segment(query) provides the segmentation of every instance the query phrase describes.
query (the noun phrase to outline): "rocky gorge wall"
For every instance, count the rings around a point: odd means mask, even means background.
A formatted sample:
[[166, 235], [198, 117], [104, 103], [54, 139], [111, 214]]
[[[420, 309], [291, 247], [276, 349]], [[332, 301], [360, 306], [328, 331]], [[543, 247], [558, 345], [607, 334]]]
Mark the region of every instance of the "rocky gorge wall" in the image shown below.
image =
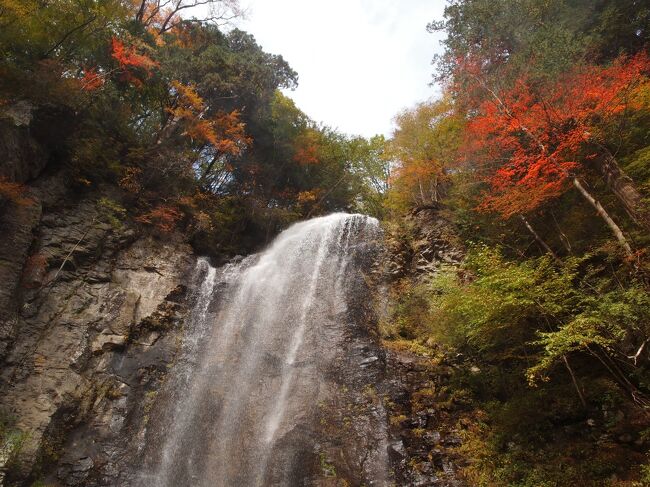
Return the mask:
[[[52, 148], [37, 142], [22, 123], [21, 114], [0, 131], [0, 175], [29, 187], [30, 205], [5, 205], [0, 215], [0, 375], [0, 486], [42, 485], [63, 486], [129, 485], [147, 446], [147, 423], [156, 415], [163, 384], [182, 347], [183, 327], [193, 302], [195, 254], [179, 234], [157, 239], [117, 216], [116, 195], [108, 188], [76, 194], [64, 171], [51, 169]], [[456, 265], [462, 258], [462, 250], [453, 237], [453, 229], [434, 207], [411, 214], [406, 224], [411, 229], [408, 238], [389, 234], [383, 254], [361, 266], [369, 271], [358, 279], [346, 319], [346, 335], [321, 388], [316, 427], [309, 431], [293, 431], [285, 441], [301, 441], [314, 446], [297, 465], [307, 486], [370, 485], [366, 473], [370, 452], [381, 442], [391, 480], [384, 485], [460, 485], [454, 474], [455, 450], [460, 440], [445, 393], [446, 366], [381, 342], [378, 327], [385, 287], [401, 279], [421, 280], [443, 265]], [[371, 294], [380, 297], [373, 305]]]
[[0, 219], [0, 363], [0, 485], [28, 485], [41, 480], [50, 485], [119, 485], [120, 464], [141, 445], [147, 420], [147, 410], [177, 351], [187, 300], [189, 272], [194, 261], [192, 250], [178, 235], [164, 241], [144, 236], [138, 229], [118, 221], [111, 213], [110, 195], [103, 190], [76, 195], [64, 170], [50, 170], [53, 148], [34, 138], [29, 106], [2, 121], [0, 136], [0, 175], [9, 181], [28, 185], [28, 204], [4, 204]]
[[148, 238], [138, 238], [132, 229], [117, 229], [97, 218], [97, 205], [92, 201], [82, 201], [44, 213], [36, 230], [20, 285], [13, 299], [14, 308], [9, 314], [11, 332], [5, 339], [0, 388], [0, 406], [7, 430], [17, 435], [15, 452], [3, 461], [9, 486], [14, 480], [35, 479], [46, 473], [50, 476], [56, 463], [56, 479], [67, 485], [89, 485], [89, 475], [117, 475], [120, 458], [138, 445], [145, 427], [148, 395], [162, 379], [178, 348], [177, 337], [186, 308], [187, 272], [191, 263], [191, 248], [180, 242], [164, 243]]

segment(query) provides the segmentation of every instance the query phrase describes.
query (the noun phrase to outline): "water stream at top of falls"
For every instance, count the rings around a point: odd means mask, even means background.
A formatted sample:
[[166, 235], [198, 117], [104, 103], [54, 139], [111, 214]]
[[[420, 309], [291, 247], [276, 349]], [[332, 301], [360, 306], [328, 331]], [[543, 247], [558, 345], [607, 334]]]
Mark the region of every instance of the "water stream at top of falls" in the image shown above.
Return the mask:
[[149, 445], [150, 453], [139, 478], [139, 485], [160, 487], [193, 486], [240, 486], [297, 485], [296, 476], [289, 471], [300, 470], [299, 457], [317, 441], [309, 429], [314, 420], [324, 375], [345, 334], [345, 315], [348, 310], [351, 277], [360, 272], [353, 249], [378, 234], [378, 222], [371, 217], [338, 213], [295, 224], [280, 234], [267, 250], [216, 270], [200, 258], [195, 269], [193, 310], [185, 328], [182, 356], [174, 367], [167, 385], [168, 398], [157, 425], [159, 444]]

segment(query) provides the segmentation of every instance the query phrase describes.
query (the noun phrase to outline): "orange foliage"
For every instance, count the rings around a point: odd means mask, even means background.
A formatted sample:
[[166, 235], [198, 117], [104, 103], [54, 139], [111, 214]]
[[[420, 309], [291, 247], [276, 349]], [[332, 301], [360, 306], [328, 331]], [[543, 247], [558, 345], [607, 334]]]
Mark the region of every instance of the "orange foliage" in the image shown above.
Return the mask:
[[169, 233], [176, 229], [177, 224], [183, 215], [176, 207], [164, 204], [160, 204], [148, 212], [145, 213], [136, 218], [138, 222], [154, 226], [158, 230], [164, 233]]
[[297, 149], [294, 155], [294, 160], [300, 164], [305, 165], [314, 164], [318, 164], [320, 161], [318, 155], [318, 149], [313, 145], [309, 145], [305, 147], [301, 147]]
[[27, 206], [33, 204], [34, 201], [29, 197], [25, 195], [26, 191], [26, 187], [20, 183], [10, 182], [5, 176], [0, 176], [0, 199], [20, 206]]
[[[177, 14], [172, 6], [164, 6], [170, 2], [160, 2], [160, 0], [145, 1], [144, 9], [141, 21], [147, 31], [158, 40], [162, 40], [161, 32], [165, 24], [165, 31], [169, 30], [179, 25], [182, 18]], [[139, 9], [142, 0], [133, 1], [135, 7]], [[181, 2], [176, 1], [172, 3], [181, 5]]]
[[602, 128], [605, 123], [629, 109], [637, 109], [641, 98], [633, 96], [641, 87], [649, 85], [650, 60], [644, 52], [632, 58], [621, 57], [609, 67], [589, 66], [575, 70], [548, 86], [536, 86], [525, 78], [519, 79], [511, 90], [498, 95], [494, 93], [477, 107], [479, 113], [469, 124], [467, 146], [474, 159], [487, 164], [486, 177], [490, 189], [480, 206], [482, 210], [496, 211], [505, 217], [533, 210], [548, 200], [558, 196], [569, 187], [566, 181], [574, 176], [582, 164], [596, 157], [606, 141], [602, 140]]
[[132, 193], [139, 193], [142, 188], [139, 178], [142, 172], [142, 169], [135, 167], [126, 167], [124, 170], [124, 176], [120, 179], [119, 184], [120, 187]]
[[213, 126], [219, 137], [216, 148], [222, 152], [234, 155], [239, 155], [243, 149], [252, 143], [252, 138], [245, 133], [245, 123], [241, 122], [240, 117], [240, 113], [237, 109], [229, 113], [220, 111], [213, 120]]
[[413, 204], [417, 205], [424, 204], [429, 204], [436, 200], [435, 198], [438, 185], [444, 181], [446, 177], [439, 163], [433, 160], [422, 160], [410, 159], [407, 161], [400, 161], [400, 164], [395, 167], [389, 179], [389, 183], [393, 190], [391, 193], [396, 206]]
[[317, 200], [322, 190], [316, 189], [315, 190], [299, 192], [297, 196], [297, 202], [301, 204], [309, 203], [313, 202]]
[[192, 85], [185, 85], [175, 80], [172, 84], [177, 94], [176, 104], [168, 110], [173, 117], [182, 122], [185, 130], [184, 134], [195, 140], [206, 142], [215, 147], [219, 152], [235, 156], [240, 155], [244, 148], [251, 144], [252, 140], [245, 132], [245, 125], [240, 119], [240, 113], [237, 109], [229, 113], [220, 111], [214, 117], [206, 118], [207, 108], [204, 101]]
[[296, 138], [295, 152], [293, 158], [296, 163], [303, 165], [320, 164], [318, 133], [312, 130], [308, 130], [308, 131]]

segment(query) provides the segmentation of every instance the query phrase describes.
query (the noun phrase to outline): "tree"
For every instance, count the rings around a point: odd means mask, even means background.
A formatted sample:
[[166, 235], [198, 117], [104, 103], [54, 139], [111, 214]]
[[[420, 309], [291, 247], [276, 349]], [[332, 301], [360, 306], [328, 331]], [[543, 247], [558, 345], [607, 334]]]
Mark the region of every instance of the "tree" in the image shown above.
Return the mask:
[[444, 30], [447, 35], [443, 43], [446, 52], [434, 59], [438, 72], [438, 78], [447, 82], [453, 79], [455, 88], [460, 93], [471, 88], [472, 82], [458, 66], [471, 58], [481, 60], [483, 74], [491, 86], [508, 89], [514, 80], [525, 74], [530, 78], [550, 80], [587, 59], [601, 63], [608, 62], [623, 53], [634, 54], [642, 49], [650, 40], [650, 8], [643, 2], [636, 0], [550, 0], [542, 2], [538, 0], [522, 0], [515, 2], [484, 0], [451, 0], [445, 9], [445, 20], [428, 24], [429, 31]]
[[413, 109], [402, 112], [394, 119], [397, 126], [388, 144], [387, 155], [395, 164], [391, 180], [392, 201], [396, 207], [428, 205], [438, 202], [445, 193], [450, 168], [455, 160], [460, 140], [461, 119], [455, 116], [449, 98], [439, 101], [420, 103]]
[[195, 23], [202, 24], [228, 22], [242, 15], [238, 0], [132, 0], [137, 9], [135, 15], [135, 20], [154, 34], [160, 35], [180, 26], [183, 22], [187, 22], [189, 14], [202, 13], [200, 17], [193, 17], [189, 20]]
[[383, 217], [385, 213], [386, 198], [389, 190], [389, 182], [391, 178], [391, 172], [390, 161], [386, 152], [387, 142], [383, 135], [378, 135], [367, 139], [360, 137], [353, 137], [348, 142], [349, 157], [351, 162], [350, 167], [358, 188], [354, 192], [359, 196], [355, 206], [357, 211], [379, 217]]
[[468, 123], [468, 136], [470, 151], [485, 162], [487, 179], [490, 188], [481, 205], [481, 209], [497, 211], [506, 218], [516, 214], [526, 214], [567, 190], [571, 182], [606, 222], [629, 254], [630, 248], [621, 230], [611, 217], [588, 191], [580, 180], [581, 172], [595, 161], [610, 187], [636, 222], [650, 232], [650, 214], [633, 182], [624, 173], [607, 147], [607, 124], [628, 110], [639, 109], [642, 102], [632, 95], [647, 85], [650, 62], [647, 55], [641, 53], [631, 58], [622, 57], [608, 67], [589, 66], [575, 70], [551, 85], [535, 84], [524, 78], [518, 80], [511, 90], [499, 94], [483, 84], [490, 97], [479, 104], [478, 115]]

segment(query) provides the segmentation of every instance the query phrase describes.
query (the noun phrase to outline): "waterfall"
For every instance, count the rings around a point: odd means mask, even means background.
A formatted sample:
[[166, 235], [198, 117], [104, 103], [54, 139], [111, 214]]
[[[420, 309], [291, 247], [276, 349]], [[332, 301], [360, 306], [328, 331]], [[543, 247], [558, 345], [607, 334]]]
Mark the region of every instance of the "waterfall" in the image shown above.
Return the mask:
[[196, 265], [194, 307], [186, 327], [182, 354], [168, 380], [168, 397], [157, 425], [157, 444], [150, 446], [149, 459], [140, 478], [140, 485], [161, 487], [192, 486], [237, 486], [296, 485], [285, 470], [295, 469], [297, 458], [318, 439], [303, 432], [312, 430], [323, 378], [345, 333], [350, 280], [361, 272], [353, 250], [378, 232], [377, 221], [371, 217], [338, 213], [295, 224], [279, 235], [266, 251], [217, 269], [201, 258]]

